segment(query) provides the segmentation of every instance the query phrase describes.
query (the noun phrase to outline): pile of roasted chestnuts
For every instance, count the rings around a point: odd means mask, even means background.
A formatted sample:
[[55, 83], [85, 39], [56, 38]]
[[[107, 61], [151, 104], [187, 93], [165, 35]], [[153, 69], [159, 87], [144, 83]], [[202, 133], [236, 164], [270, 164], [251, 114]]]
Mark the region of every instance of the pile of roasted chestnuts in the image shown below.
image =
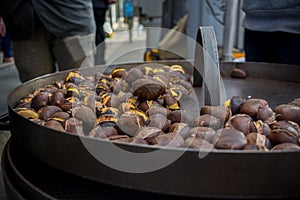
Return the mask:
[[90, 76], [84, 76], [78, 71], [69, 72], [64, 80], [58, 80], [54, 83], [38, 89], [20, 100], [14, 110], [20, 115], [37, 124], [63, 132], [96, 139], [133, 144], [194, 148], [204, 150], [222, 149], [231, 150], [251, 150], [262, 151], [285, 150], [300, 150], [300, 128], [300, 98], [283, 105], [279, 105], [273, 109], [268, 106], [268, 102], [264, 99], [248, 98], [234, 96], [223, 105], [217, 106], [204, 106], [200, 108], [200, 114], [196, 117], [191, 117], [180, 104], [190, 98], [193, 88], [189, 76], [180, 65], [154, 67], [146, 66], [127, 69], [119, 67], [106, 74], [99, 72]]

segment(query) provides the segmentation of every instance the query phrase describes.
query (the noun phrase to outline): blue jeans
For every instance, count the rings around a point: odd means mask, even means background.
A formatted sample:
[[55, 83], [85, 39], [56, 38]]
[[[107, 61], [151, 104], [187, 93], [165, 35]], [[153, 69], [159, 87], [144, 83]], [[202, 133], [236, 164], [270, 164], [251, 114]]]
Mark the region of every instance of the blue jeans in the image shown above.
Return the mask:
[[10, 35], [7, 31], [6, 33], [6, 36], [4, 37], [0, 37], [0, 50], [3, 51], [4, 57], [4, 58], [8, 58], [12, 57], [13, 52], [12, 51], [12, 45], [10, 37]]

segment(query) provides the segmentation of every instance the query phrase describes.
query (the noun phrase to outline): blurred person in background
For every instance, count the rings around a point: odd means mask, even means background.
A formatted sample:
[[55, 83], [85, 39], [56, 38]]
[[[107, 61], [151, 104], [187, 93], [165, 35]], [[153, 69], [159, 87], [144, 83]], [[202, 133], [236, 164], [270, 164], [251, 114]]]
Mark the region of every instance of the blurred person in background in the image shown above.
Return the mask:
[[244, 0], [243, 7], [245, 14], [243, 25], [245, 29], [245, 36], [244, 45], [246, 56], [246, 61], [276, 63], [293, 64], [300, 65], [300, 56], [299, 52], [300, 42], [300, 0], [284, 0], [280, 1], [276, 0]]
[[92, 0], [93, 4], [93, 8], [94, 16], [96, 27], [96, 34], [95, 43], [97, 47], [97, 53], [95, 58], [95, 62], [97, 65], [100, 64], [105, 64], [105, 58], [104, 60], [105, 54], [105, 42], [106, 35], [103, 27], [105, 22], [106, 22], [106, 13], [110, 4], [113, 4], [117, 2], [117, 0]]
[[3, 61], [0, 61], [0, 62], [9, 63], [14, 63], [12, 48], [11, 39], [10, 40], [10, 35], [6, 29], [6, 27], [3, 19], [0, 16], [0, 51], [4, 52], [3, 53]]
[[132, 0], [124, 0], [123, 5], [124, 18], [124, 22], [128, 24], [129, 35], [129, 39], [131, 43], [132, 41], [132, 35], [133, 21], [134, 9]]
[[[95, 26], [92, 3], [92, 0], [36, 0], [32, 1], [26, 0], [3, 0], [2, 5], [6, 5], [0, 8], [0, 15], [3, 16], [12, 37], [15, 62], [17, 68], [19, 72], [20, 80], [23, 82], [42, 75], [54, 72], [57, 70], [65, 70], [77, 68], [81, 66], [90, 66], [94, 65], [91, 53], [95, 45]], [[88, 56], [92, 59], [85, 60]]]

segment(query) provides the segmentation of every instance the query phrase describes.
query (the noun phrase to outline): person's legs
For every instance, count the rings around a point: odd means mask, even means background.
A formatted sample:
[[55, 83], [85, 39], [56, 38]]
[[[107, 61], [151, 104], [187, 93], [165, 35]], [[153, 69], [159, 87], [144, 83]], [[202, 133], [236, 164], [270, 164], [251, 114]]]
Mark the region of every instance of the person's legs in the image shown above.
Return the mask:
[[270, 33], [253, 31], [245, 29], [244, 50], [245, 48], [246, 60], [248, 62], [274, 62], [277, 60], [274, 56], [273, 53], [273, 49], [269, 46], [269, 42], [268, 41], [272, 40]]
[[38, 25], [30, 40], [13, 41], [13, 47], [15, 63], [17, 68], [19, 72], [20, 80], [23, 82], [42, 75], [50, 73], [55, 72], [55, 67], [52, 56], [50, 50], [49, 43], [50, 35], [46, 31], [44, 27]]
[[106, 11], [108, 11], [104, 8], [94, 8], [94, 14], [96, 26], [96, 40], [95, 40], [97, 48], [97, 52], [95, 56], [95, 63], [96, 65], [101, 64], [105, 64], [105, 58], [104, 60], [105, 54], [105, 33], [103, 27], [103, 26], [105, 22]]
[[4, 62], [14, 62], [13, 58], [12, 58], [13, 56], [12, 45], [9, 32], [7, 30], [6, 33], [5, 37], [3, 37], [2, 42], [2, 49], [4, 58], [3, 59]]
[[60, 71], [65, 70], [77, 68], [82, 67], [87, 67], [94, 66], [94, 57], [93, 52], [95, 45], [95, 35], [94, 33], [82, 36], [75, 36], [67, 37], [63, 39], [55, 39], [52, 51], [59, 68]]
[[278, 63], [289, 64], [300, 65], [300, 57], [299, 53], [300, 41], [300, 35], [298, 34], [279, 32], [275, 32], [274, 34], [274, 38], [273, 43], [269, 45], [275, 50], [276, 55], [278, 58]]

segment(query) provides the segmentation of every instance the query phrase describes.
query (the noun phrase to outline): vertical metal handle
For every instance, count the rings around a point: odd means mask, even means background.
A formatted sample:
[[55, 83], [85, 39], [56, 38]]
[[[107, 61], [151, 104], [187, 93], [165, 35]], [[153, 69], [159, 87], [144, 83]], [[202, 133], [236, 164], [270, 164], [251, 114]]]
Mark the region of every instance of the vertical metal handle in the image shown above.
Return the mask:
[[201, 92], [200, 97], [199, 103], [203, 105], [211, 105], [215, 106], [220, 105], [224, 102], [226, 97], [225, 95], [225, 91], [223, 83], [221, 80], [219, 63], [217, 42], [214, 30], [212, 26], [205, 26], [198, 29], [195, 48], [195, 59], [194, 76], [193, 85], [196, 87], [200, 87]]

